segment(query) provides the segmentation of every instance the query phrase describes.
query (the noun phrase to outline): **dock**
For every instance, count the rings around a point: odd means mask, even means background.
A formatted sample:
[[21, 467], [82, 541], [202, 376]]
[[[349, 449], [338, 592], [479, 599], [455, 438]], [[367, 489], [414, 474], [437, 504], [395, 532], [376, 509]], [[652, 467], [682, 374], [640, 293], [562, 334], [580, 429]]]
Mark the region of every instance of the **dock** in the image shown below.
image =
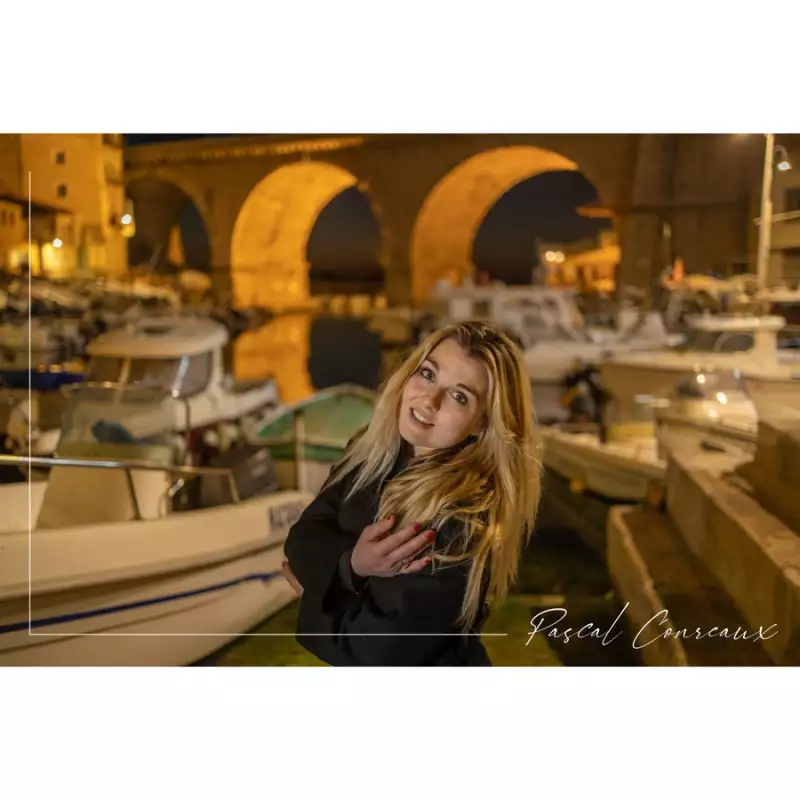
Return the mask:
[[[653, 666], [702, 665], [713, 666], [800, 665], [800, 482], [800, 421], [788, 418], [759, 421], [756, 456], [749, 458], [722, 453], [701, 453], [677, 450], [670, 453], [667, 474], [665, 511], [622, 506], [612, 509], [607, 522], [607, 559], [612, 579], [622, 601], [629, 604], [627, 611], [633, 629], [648, 625], [639, 642], [654, 640], [640, 651], [646, 663]], [[668, 628], [686, 633], [654, 638]]]

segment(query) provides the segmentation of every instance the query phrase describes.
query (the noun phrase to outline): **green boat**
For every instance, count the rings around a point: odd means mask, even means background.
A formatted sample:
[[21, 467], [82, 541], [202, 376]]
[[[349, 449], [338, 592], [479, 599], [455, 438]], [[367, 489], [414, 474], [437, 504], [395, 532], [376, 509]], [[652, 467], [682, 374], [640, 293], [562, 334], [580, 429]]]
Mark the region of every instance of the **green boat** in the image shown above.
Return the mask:
[[298, 488], [317, 493], [328, 476], [331, 466], [340, 460], [348, 442], [357, 431], [370, 422], [376, 397], [374, 392], [356, 385], [345, 384], [326, 389], [300, 402], [283, 407], [260, 419], [257, 425], [246, 434], [248, 442], [268, 447], [274, 460], [280, 485], [284, 488]]

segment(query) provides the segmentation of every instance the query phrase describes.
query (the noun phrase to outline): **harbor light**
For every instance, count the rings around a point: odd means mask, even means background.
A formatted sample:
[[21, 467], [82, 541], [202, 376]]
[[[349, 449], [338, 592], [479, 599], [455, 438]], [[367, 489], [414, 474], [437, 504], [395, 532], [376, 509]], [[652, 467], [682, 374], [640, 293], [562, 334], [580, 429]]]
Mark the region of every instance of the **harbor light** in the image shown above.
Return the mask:
[[63, 244], [62, 240], [59, 238], [55, 238], [53, 241], [53, 246], [56, 248], [60, 248]]

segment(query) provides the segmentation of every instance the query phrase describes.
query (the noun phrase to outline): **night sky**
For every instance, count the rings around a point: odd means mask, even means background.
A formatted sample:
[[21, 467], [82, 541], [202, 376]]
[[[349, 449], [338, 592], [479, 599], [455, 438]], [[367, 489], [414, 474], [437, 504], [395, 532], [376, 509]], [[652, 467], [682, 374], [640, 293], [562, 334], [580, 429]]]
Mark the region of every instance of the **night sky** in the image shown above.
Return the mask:
[[[553, 172], [520, 182], [499, 199], [487, 215], [479, 230], [474, 243], [473, 260], [478, 269], [487, 271], [492, 277], [510, 283], [529, 283], [536, 256], [536, 238], [551, 242], [572, 241], [592, 236], [600, 229], [608, 227], [608, 221], [582, 218], [575, 211], [576, 207], [596, 199], [595, 188], [582, 174], [573, 172]], [[321, 213], [309, 239], [308, 259], [312, 266], [311, 279], [331, 280], [346, 274], [352, 279], [379, 280], [380, 229], [367, 200], [355, 187], [338, 195]], [[187, 263], [199, 267], [207, 266], [209, 257], [208, 239], [198, 212], [188, 200], [180, 219]], [[203, 137], [213, 134], [127, 134], [126, 139], [129, 145]]]

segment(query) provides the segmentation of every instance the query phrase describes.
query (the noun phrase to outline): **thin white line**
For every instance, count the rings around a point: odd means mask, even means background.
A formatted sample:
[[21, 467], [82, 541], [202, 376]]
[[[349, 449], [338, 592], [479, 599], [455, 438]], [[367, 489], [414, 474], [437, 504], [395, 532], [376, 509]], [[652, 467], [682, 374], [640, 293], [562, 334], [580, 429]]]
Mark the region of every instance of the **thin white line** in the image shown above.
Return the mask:
[[[28, 287], [28, 336], [29, 376], [28, 387], [29, 391], [28, 416], [28, 457], [32, 457], [32, 318], [32, 173], [29, 169], [28, 174]], [[28, 587], [29, 635], [31, 635], [32, 625], [32, 471], [29, 467], [28, 474]]]
[[85, 637], [124, 637], [128, 636], [133, 637], [233, 637], [237, 639], [247, 637], [266, 637], [297, 636], [308, 637], [323, 636], [332, 637], [349, 636], [369, 637], [373, 636], [382, 637], [425, 637], [432, 636], [436, 637], [449, 636], [508, 636], [508, 633], [472, 633], [468, 634], [450, 633], [439, 634], [435, 633], [342, 633], [336, 634], [330, 633], [254, 633], [250, 634], [230, 633], [119, 633], [110, 632], [90, 633], [65, 633], [29, 633], [29, 636], [66, 638]]

